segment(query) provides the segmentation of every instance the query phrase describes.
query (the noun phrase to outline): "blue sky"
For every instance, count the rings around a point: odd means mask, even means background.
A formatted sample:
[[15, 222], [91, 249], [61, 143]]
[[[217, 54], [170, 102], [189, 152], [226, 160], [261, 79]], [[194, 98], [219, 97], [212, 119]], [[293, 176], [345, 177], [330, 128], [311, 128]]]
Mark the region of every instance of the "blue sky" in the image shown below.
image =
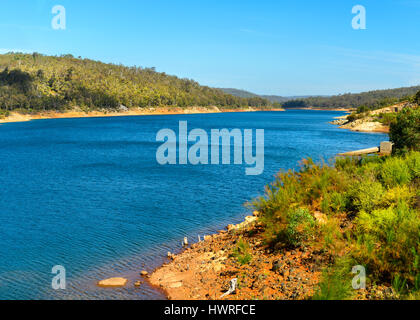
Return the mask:
[[[420, 84], [420, 0], [327, 0], [323, 1], [301, 0], [286, 1], [278, 0], [156, 0], [152, 1], [134, 0], [53, 0], [2, 0], [0, 4], [0, 53], [11, 51], [37, 52], [54, 55], [68, 53], [78, 56], [109, 62], [148, 67], [156, 67], [158, 71], [196, 80], [202, 84], [217, 87], [232, 87], [247, 90], [261, 94], [292, 95], [332, 94], [407, 86]], [[359, 4], [366, 7], [367, 30], [353, 30], [351, 23], [353, 18], [352, 7]], [[53, 16], [51, 12], [53, 5], [63, 5], [66, 9], [66, 30], [53, 30], [51, 26]]]

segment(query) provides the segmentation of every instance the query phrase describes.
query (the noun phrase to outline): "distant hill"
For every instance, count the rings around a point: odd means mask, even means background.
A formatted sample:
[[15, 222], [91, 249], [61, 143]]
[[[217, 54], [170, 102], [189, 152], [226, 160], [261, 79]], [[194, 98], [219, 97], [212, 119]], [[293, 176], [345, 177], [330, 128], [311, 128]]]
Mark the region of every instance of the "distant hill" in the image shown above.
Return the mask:
[[190, 79], [183, 79], [158, 72], [154, 68], [130, 67], [112, 64], [107, 64], [87, 59], [75, 58], [71, 55], [55, 56], [47, 56], [36, 53], [32, 54], [11, 53], [0, 55], [0, 115], [13, 111], [27, 112], [73, 110], [77, 108], [83, 111], [100, 110], [107, 110], [112, 111], [122, 109], [160, 107], [210, 107], [215, 106], [221, 109], [230, 109], [246, 107], [267, 108], [273, 103], [258, 96], [246, 97], [239, 97], [228, 94], [221, 90], [204, 86]]
[[298, 99], [302, 99], [307, 98], [312, 96], [294, 96], [286, 97], [274, 95], [258, 95], [254, 93], [247, 91], [238, 89], [228, 88], [219, 88], [222, 90], [226, 93], [239, 97], [244, 98], [260, 97], [261, 98], [266, 99], [273, 103], [283, 103], [287, 101]]
[[284, 103], [284, 102], [297, 99], [302, 99], [307, 98], [312, 96], [287, 96], [287, 97], [272, 95], [261, 95], [260, 97], [267, 99], [272, 102]]
[[219, 89], [225, 92], [225, 93], [230, 94], [237, 97], [244, 98], [248, 98], [259, 97], [258, 95], [244, 90], [242, 90], [231, 88], [221, 88]]
[[420, 90], [420, 86], [414, 86], [412, 87], [407, 87], [383, 90], [378, 90], [354, 94], [346, 94], [327, 97], [311, 97], [303, 99], [296, 99], [284, 102], [282, 106], [285, 108], [310, 107], [327, 109], [342, 108], [357, 108], [360, 110], [371, 110], [381, 108], [407, 100], [412, 99], [415, 94]]
[[308, 107], [324, 109], [349, 108], [358, 108], [362, 110], [371, 110], [389, 106], [410, 99], [420, 90], [420, 86], [415, 86], [411, 87], [405, 87], [393, 89], [379, 90], [353, 94], [350, 93], [346, 94], [331, 96], [293, 96], [287, 97], [272, 95], [259, 95], [243, 90], [222, 88], [223, 91], [238, 97], [258, 97], [269, 100], [272, 104], [279, 104], [284, 108], [308, 108]]

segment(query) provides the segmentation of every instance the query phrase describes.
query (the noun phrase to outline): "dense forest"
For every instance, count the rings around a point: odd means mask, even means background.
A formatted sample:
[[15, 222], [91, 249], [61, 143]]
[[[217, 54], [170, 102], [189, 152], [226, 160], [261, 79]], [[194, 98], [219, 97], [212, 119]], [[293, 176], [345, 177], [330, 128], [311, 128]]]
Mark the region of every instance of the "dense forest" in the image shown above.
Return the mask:
[[83, 111], [98, 110], [106, 110], [113, 111], [122, 109], [160, 107], [178, 107], [182, 108], [195, 106], [206, 107], [214, 106], [224, 109], [247, 107], [265, 108], [270, 106], [270, 102], [260, 97], [240, 98], [226, 93], [221, 90], [203, 86], [192, 80], [184, 79], [158, 72], [154, 68], [130, 67], [112, 64], [107, 64], [87, 59], [77, 58], [70, 55], [58, 56], [47, 56], [35, 53], [31, 54], [10, 53], [0, 56], [0, 113], [4, 115], [11, 111], [30, 112], [36, 112], [52, 110], [62, 111], [76, 108]]
[[379, 90], [355, 94], [346, 94], [327, 97], [311, 97], [303, 99], [299, 99], [288, 101], [282, 104], [284, 108], [310, 107], [330, 109], [337, 108], [358, 108], [361, 112], [376, 109], [394, 104], [400, 102], [413, 99], [413, 96], [420, 90], [420, 86], [416, 86], [414, 87], [409, 87], [384, 90]]

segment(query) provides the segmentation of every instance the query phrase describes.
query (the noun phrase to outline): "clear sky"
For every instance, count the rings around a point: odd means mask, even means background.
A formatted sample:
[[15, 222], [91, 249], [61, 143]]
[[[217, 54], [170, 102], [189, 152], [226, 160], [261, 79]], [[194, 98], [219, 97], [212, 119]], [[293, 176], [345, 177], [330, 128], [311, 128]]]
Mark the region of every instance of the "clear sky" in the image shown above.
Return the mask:
[[[36, 52], [52, 55], [57, 55], [66, 53], [102, 61], [147, 67], [156, 67], [158, 71], [196, 80], [202, 84], [217, 87], [230, 87], [247, 90], [261, 94], [292, 95], [334, 94], [415, 85], [420, 84], [420, 0], [326, 0], [322, 1], [304, 0], [148, 0], [1, 0], [0, 5], [0, 53], [11, 51]], [[352, 25], [352, 7], [359, 4], [366, 8], [366, 30], [353, 30]], [[51, 25], [53, 15], [51, 11], [54, 5], [63, 5], [66, 10], [66, 30], [54, 30]]]

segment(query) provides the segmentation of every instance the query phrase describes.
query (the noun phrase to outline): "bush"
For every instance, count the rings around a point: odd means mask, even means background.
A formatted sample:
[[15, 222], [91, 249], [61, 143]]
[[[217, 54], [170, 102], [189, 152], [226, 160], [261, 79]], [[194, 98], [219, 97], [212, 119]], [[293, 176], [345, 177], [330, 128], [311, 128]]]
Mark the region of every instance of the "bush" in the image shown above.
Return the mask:
[[353, 257], [362, 264], [366, 265], [375, 278], [389, 281], [390, 282], [397, 276], [411, 286], [415, 286], [420, 273], [419, 263], [420, 253], [420, 215], [418, 211], [410, 208], [406, 203], [400, 202], [397, 206], [384, 209], [378, 209], [371, 212], [362, 211], [358, 215], [356, 221], [356, 233], [359, 241], [352, 252]]
[[397, 152], [405, 152], [409, 150], [420, 151], [420, 107], [415, 108], [406, 108], [399, 112], [395, 122], [391, 123], [390, 130], [390, 140], [394, 143], [394, 147]]
[[386, 187], [395, 187], [395, 186], [409, 183], [411, 180], [411, 176], [410, 169], [408, 166], [406, 161], [402, 158], [393, 158], [391, 157], [385, 161], [381, 168], [380, 177], [382, 181]]
[[364, 181], [358, 182], [353, 186], [349, 192], [350, 194], [350, 211], [368, 211], [372, 210], [375, 206], [379, 205], [385, 191], [381, 183], [376, 181], [366, 180]]
[[395, 113], [385, 113], [378, 115], [378, 121], [382, 123], [383, 124], [387, 125], [391, 125], [391, 123], [395, 122], [397, 117], [397, 114]]
[[314, 218], [307, 209], [300, 208], [289, 213], [288, 217], [287, 226], [283, 233], [280, 237], [284, 239], [285, 243], [289, 246], [296, 247], [302, 244], [302, 242], [309, 240], [313, 236], [315, 232], [315, 222]]
[[403, 185], [404, 186], [397, 186], [393, 188], [388, 190], [384, 195], [382, 201], [382, 206], [387, 207], [394, 207], [402, 203], [406, 203], [410, 205], [413, 205], [415, 200], [416, 194], [416, 193], [407, 186]]
[[317, 290], [312, 298], [314, 300], [343, 300], [351, 298], [354, 291], [352, 287], [352, 277], [355, 277], [351, 273], [351, 266], [355, 264], [347, 258], [342, 258], [335, 263], [333, 267], [327, 268], [324, 270]]
[[0, 119], [2, 119], [8, 117], [10, 115], [9, 111], [3, 110], [0, 109]]
[[414, 102], [417, 103], [420, 107], [420, 91], [418, 91], [414, 98]]
[[406, 162], [410, 170], [410, 173], [413, 179], [417, 179], [420, 178], [420, 153], [413, 152], [406, 155]]
[[237, 246], [235, 247], [231, 256], [232, 256], [237, 259], [237, 262], [242, 265], [248, 264], [252, 259], [252, 255], [250, 253], [250, 248], [248, 243], [241, 238], [240, 237], [237, 243]]

